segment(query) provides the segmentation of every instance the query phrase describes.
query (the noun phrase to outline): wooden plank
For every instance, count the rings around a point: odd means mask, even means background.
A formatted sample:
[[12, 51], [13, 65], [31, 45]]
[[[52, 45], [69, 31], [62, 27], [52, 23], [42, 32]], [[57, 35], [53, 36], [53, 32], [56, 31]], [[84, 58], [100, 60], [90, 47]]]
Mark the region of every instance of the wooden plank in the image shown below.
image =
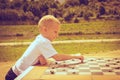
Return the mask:
[[92, 80], [120, 80], [120, 77], [117, 75], [105, 75], [101, 76], [97, 75], [93, 75], [95, 76], [92, 76]]
[[40, 79], [41, 76], [47, 68], [48, 67], [35, 66], [35, 68], [32, 68], [34, 69], [30, 71], [29, 74], [28, 74], [21, 80], [31, 80]]
[[27, 69], [21, 74], [16, 78], [13, 80], [20, 80], [30, 72], [34, 67], [35, 66], [31, 66]]
[[40, 80], [92, 80], [92, 79], [91, 75], [43, 75]]
[[22, 80], [39, 80], [41, 76], [41, 74], [42, 76], [44, 72], [47, 68], [48, 67], [35, 66], [25, 77], [24, 76]]

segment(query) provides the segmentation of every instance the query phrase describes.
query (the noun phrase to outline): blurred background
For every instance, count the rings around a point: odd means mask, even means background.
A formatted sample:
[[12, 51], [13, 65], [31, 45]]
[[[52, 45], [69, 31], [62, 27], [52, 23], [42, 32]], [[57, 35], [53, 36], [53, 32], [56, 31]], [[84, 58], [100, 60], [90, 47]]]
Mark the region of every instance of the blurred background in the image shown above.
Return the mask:
[[82, 21], [86, 21], [107, 20], [119, 20], [120, 18], [120, 0], [0, 0], [0, 24], [2, 25], [6, 24], [10, 25], [21, 24], [19, 25], [26, 24], [37, 24], [37, 23], [42, 16], [49, 14], [53, 15], [59, 19], [62, 23], [78, 23]]
[[[0, 69], [2, 75], [0, 75], [1, 80], [3, 80], [4, 75], [11, 65], [13, 65], [16, 60], [21, 56], [29, 45], [35, 38], [39, 33], [38, 30], [37, 24], [39, 20], [42, 16], [50, 14], [51, 15], [53, 15], [61, 21], [61, 29], [59, 35], [59, 37], [54, 41], [58, 41], [57, 44], [52, 43], [56, 50], [60, 53], [73, 54], [80, 53], [86, 56], [106, 56], [104, 57], [114, 56], [119, 57], [120, 55], [120, 0], [0, 0], [0, 66], [1, 71]], [[60, 43], [59, 45], [59, 41], [66, 41], [66, 43]], [[68, 40], [72, 41], [70, 42], [72, 43], [67, 43]]]
[[[55, 40], [58, 41], [71, 40], [71, 42], [71, 43], [67, 44], [68, 43], [58, 44], [53, 44], [53, 45], [58, 51], [59, 53], [76, 54], [74, 53], [89, 54], [96, 55], [97, 52], [97, 54], [104, 53], [110, 51], [119, 51], [120, 44], [120, 35], [119, 37], [120, 31], [120, 0], [0, 0], [0, 56], [0, 61], [4, 62], [5, 61], [14, 61], [18, 59], [23, 53], [26, 49], [30, 43], [26, 44], [20, 44], [16, 45], [15, 43], [17, 43], [32, 42], [39, 33], [38, 30], [37, 24], [39, 20], [42, 16], [50, 14], [51, 15], [53, 15], [58, 18], [61, 22], [61, 30], [59, 34], [59, 37]], [[90, 42], [86, 42], [85, 40], [100, 40], [96, 45], [96, 41]], [[72, 43], [75, 39], [80, 41], [77, 43]], [[84, 40], [85, 41], [81, 44], [80, 40]], [[7, 45], [4, 43], [8, 43]], [[9, 43], [11, 44], [13, 45], [9, 45]], [[105, 39], [105, 41], [102, 40]]]

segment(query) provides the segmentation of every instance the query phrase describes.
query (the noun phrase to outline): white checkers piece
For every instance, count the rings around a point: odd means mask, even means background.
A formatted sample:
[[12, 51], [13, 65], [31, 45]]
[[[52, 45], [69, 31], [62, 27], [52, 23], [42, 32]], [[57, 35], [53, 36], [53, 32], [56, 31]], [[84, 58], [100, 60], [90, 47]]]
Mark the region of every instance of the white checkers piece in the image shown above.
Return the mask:
[[48, 69], [44, 72], [47, 74], [55, 74], [56, 72], [56, 70], [54, 69]]
[[71, 69], [69, 71], [68, 69], [68, 73], [67, 71], [68, 75], [70, 75], [77, 74], [75, 75], [79, 74], [79, 70]]
[[80, 59], [71, 59], [69, 60], [59, 61], [55, 61], [50, 64], [51, 67], [54, 67], [52, 66], [57, 67], [66, 67], [70, 65], [74, 65], [82, 63]]

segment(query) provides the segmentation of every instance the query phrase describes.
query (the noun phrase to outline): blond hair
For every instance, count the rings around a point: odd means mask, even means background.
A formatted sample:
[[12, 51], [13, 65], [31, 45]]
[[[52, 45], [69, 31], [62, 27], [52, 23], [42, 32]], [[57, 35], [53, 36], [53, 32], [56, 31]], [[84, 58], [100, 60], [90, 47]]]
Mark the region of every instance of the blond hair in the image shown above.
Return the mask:
[[43, 27], [47, 27], [50, 26], [48, 25], [52, 23], [56, 23], [60, 24], [60, 21], [58, 19], [51, 15], [45, 15], [47, 16], [43, 16], [38, 23], [38, 27], [40, 28]]

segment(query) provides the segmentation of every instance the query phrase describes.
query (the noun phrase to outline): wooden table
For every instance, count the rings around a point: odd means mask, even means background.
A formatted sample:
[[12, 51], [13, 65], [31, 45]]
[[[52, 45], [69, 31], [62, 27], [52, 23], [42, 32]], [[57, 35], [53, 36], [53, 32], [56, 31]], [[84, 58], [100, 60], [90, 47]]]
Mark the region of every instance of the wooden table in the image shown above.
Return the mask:
[[120, 76], [116, 75], [44, 75], [45, 70], [49, 67], [43, 66], [32, 66], [28, 68], [28, 69], [15, 79], [16, 80], [120, 80]]

